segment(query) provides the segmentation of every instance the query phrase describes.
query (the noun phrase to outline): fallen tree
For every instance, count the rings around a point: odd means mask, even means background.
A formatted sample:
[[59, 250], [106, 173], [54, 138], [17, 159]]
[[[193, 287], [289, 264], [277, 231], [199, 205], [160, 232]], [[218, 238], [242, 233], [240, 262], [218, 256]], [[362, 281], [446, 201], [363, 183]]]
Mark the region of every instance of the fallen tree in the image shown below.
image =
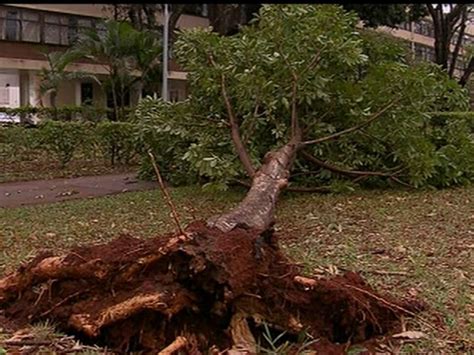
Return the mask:
[[[300, 104], [322, 85], [330, 85], [315, 74], [332, 65], [349, 66], [364, 62], [358, 35], [353, 30], [357, 19], [334, 6], [278, 6], [263, 6], [258, 28], [249, 28], [236, 38], [223, 38], [204, 30], [191, 31], [184, 34], [179, 50], [197, 69], [190, 74], [192, 87], [207, 87], [208, 94], [219, 96], [225, 110], [233, 148], [252, 182], [246, 197], [234, 209], [205, 221], [195, 222], [175, 234], [144, 240], [123, 236], [107, 244], [77, 247], [64, 255], [43, 253], [0, 281], [0, 306], [7, 319], [21, 325], [47, 319], [86, 342], [107, 346], [120, 352], [161, 350], [163, 354], [184, 351], [191, 354], [222, 351], [256, 353], [269, 344], [269, 337], [284, 333], [280, 341], [288, 341], [293, 352], [311, 348], [325, 353], [345, 351], [351, 344], [363, 342], [396, 329], [400, 315], [413, 315], [422, 308], [420, 302], [404, 302], [377, 293], [357, 274], [351, 273], [327, 279], [302, 274], [302, 269], [282, 254], [278, 246], [278, 237], [273, 231], [276, 204], [280, 193], [286, 186], [299, 152], [313, 146], [354, 134], [384, 119], [393, 120], [401, 113], [416, 113], [415, 107], [432, 97], [432, 93], [416, 94], [415, 88], [425, 88], [425, 78], [407, 75], [405, 67], [396, 68], [392, 74], [402, 71], [403, 82], [387, 89], [386, 95], [367, 108], [352, 109], [365, 114], [357, 121], [353, 115], [345, 121], [354, 124], [324, 136], [308, 137], [311, 120], [303, 119]], [[265, 154], [260, 167], [255, 167], [256, 155], [250, 155], [240, 130], [242, 126], [240, 112], [250, 109], [235, 99], [245, 80], [260, 79], [280, 65], [287, 69], [268, 79], [280, 81], [260, 97], [267, 111], [271, 95], [281, 99], [288, 95], [289, 118], [279, 143]], [[275, 58], [275, 67], [253, 67], [239, 57], [234, 45], [247, 46], [254, 59], [262, 55], [261, 47]], [[192, 95], [199, 105], [205, 97]], [[344, 45], [344, 55], [334, 49]], [[297, 342], [303, 333], [307, 342]], [[283, 28], [284, 32], [274, 36], [273, 32]], [[147, 110], [149, 103], [145, 102], [140, 110]], [[257, 85], [264, 90], [265, 82]]]

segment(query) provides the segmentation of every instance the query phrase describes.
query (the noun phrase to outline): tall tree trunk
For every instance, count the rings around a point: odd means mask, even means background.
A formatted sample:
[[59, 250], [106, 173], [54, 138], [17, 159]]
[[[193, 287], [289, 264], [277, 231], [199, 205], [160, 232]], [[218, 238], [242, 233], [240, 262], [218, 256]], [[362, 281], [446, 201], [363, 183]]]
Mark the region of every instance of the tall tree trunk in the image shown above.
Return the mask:
[[459, 81], [459, 83], [462, 87], [466, 87], [465, 86], [469, 80], [471, 75], [474, 71], [474, 58], [471, 58], [468, 65]]
[[[451, 41], [461, 21], [463, 21], [467, 15], [467, 11], [468, 9], [466, 4], [458, 4], [453, 7], [449, 13], [444, 13], [442, 4], [438, 4], [434, 7], [433, 4], [426, 4], [427, 7], [433, 22], [435, 39], [434, 43], [435, 51], [435, 63], [438, 64], [452, 76], [454, 72], [454, 67], [456, 63], [457, 53], [455, 52], [460, 50], [460, 43], [456, 46], [450, 69], [449, 62], [449, 58]], [[460, 30], [462, 30], [462, 22], [461, 24]]]
[[57, 120], [58, 120], [58, 112], [56, 103], [57, 93], [54, 91], [52, 91], [50, 95], [50, 102], [54, 112], [54, 119]]
[[212, 217], [208, 221], [208, 225], [219, 229], [224, 232], [228, 232], [237, 227], [264, 231], [269, 229], [274, 225], [275, 209], [279, 194], [287, 185], [290, 172], [298, 150], [300, 146], [300, 142], [296, 140], [292, 140], [287, 144], [280, 148], [266, 154], [263, 164], [260, 168], [254, 175], [252, 182], [251, 187], [246, 196], [235, 208], [224, 214]]
[[114, 121], [117, 121], [118, 119], [118, 110], [117, 95], [115, 81], [115, 72], [112, 74], [114, 75], [111, 79], [111, 87], [113, 103], [114, 117]]

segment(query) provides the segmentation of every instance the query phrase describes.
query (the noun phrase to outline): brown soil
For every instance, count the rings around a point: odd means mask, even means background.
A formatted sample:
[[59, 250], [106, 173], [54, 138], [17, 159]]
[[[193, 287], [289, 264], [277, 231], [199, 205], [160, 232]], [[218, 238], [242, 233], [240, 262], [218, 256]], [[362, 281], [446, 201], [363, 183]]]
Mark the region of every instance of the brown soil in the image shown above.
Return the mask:
[[275, 335], [287, 331], [283, 341], [295, 342], [301, 332], [305, 331], [318, 340], [309, 347], [326, 353], [342, 354], [349, 344], [364, 342], [396, 329], [400, 313], [417, 311], [418, 305], [399, 302], [378, 294], [357, 274], [351, 273], [329, 279], [301, 279], [299, 269], [280, 253], [276, 237], [270, 233], [261, 234], [251, 230], [236, 229], [228, 233], [206, 227], [205, 222], [196, 222], [187, 227], [187, 236], [163, 236], [143, 241], [125, 235], [107, 244], [74, 248], [67, 256], [40, 255], [14, 273], [0, 280], [0, 308], [5, 317], [19, 326], [47, 319], [56, 323], [61, 330], [75, 335], [83, 341], [109, 347], [119, 352], [138, 351], [150, 352], [165, 348], [178, 336], [183, 335], [188, 341], [186, 349], [189, 354], [204, 352], [213, 346], [221, 350], [256, 339], [266, 346], [262, 336], [264, 321]]

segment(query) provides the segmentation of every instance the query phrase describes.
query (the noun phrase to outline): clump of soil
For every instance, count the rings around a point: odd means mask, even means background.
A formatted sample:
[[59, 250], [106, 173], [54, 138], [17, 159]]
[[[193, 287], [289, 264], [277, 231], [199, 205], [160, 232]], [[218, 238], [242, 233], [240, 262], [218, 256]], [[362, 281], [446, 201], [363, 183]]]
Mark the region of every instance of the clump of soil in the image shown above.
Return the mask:
[[295, 341], [303, 331], [316, 340], [308, 348], [340, 353], [350, 344], [362, 342], [395, 329], [402, 310], [414, 311], [413, 307], [377, 294], [358, 274], [350, 273], [330, 279], [312, 279], [301, 276], [298, 267], [291, 263], [279, 250], [276, 236], [270, 232], [260, 233], [254, 230], [235, 229], [227, 234], [207, 227], [204, 222], [193, 222], [186, 230], [186, 235], [178, 236], [169, 235], [143, 241], [129, 236], [123, 236], [107, 244], [75, 248], [65, 256], [42, 254], [16, 272], [0, 280], [0, 306], [5, 317], [20, 326], [47, 319], [57, 324], [62, 331], [75, 335], [83, 341], [109, 347], [119, 352], [138, 351], [150, 352], [163, 349], [181, 335], [187, 340], [182, 348], [192, 355], [212, 348], [222, 350], [241, 347], [252, 353], [266, 325], [276, 334], [286, 331], [286, 340]]

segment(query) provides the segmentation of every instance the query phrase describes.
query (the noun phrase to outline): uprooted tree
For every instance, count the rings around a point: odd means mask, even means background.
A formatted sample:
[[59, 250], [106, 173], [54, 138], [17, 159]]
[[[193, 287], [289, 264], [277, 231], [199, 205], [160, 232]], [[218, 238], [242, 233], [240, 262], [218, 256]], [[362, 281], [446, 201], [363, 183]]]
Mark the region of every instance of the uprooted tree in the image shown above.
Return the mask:
[[267, 152], [292, 141], [293, 157], [287, 161], [291, 165], [290, 190], [343, 190], [362, 183], [444, 187], [474, 179], [472, 131], [462, 120], [450, 120], [444, 125], [434, 119], [432, 113], [437, 111], [468, 110], [467, 94], [438, 67], [431, 63], [410, 64], [410, 56], [403, 44], [369, 30], [356, 31], [354, 16], [346, 12], [341, 19], [333, 19], [332, 7], [287, 7], [264, 7], [256, 23], [246, 27], [237, 36], [223, 37], [206, 30], [193, 30], [183, 33], [175, 48], [178, 62], [189, 72], [188, 81], [191, 88], [191, 98], [186, 102], [171, 104], [149, 98], [142, 102], [135, 115], [143, 125], [143, 141], [156, 143], [155, 151], [169, 180], [175, 183], [192, 173], [217, 187], [223, 187], [238, 180], [248, 183]]
[[[410, 161], [417, 130], [423, 130], [424, 112], [443, 100], [445, 105], [464, 97], [439, 74], [432, 74], [427, 66], [412, 68], [383, 58], [371, 63], [364, 53], [363, 41], [355, 29], [356, 17], [336, 6], [322, 5], [273, 5], [262, 7], [258, 25], [248, 27], [234, 37], [221, 37], [206, 30], [192, 30], [184, 33], [177, 45], [177, 53], [190, 73], [191, 104], [207, 113], [156, 125], [155, 132], [186, 136], [194, 133], [196, 139], [187, 147], [187, 158], [221, 149], [218, 163], [232, 170], [234, 151], [252, 183], [247, 196], [232, 210], [203, 222], [194, 222], [177, 235], [140, 241], [126, 235], [105, 245], [79, 247], [62, 256], [43, 253], [14, 273], [0, 280], [0, 305], [7, 319], [21, 323], [50, 319], [63, 329], [78, 335], [83, 340], [109, 346], [120, 351], [166, 349], [166, 354], [180, 349], [191, 353], [223, 351], [255, 353], [267, 344], [260, 335], [267, 329], [267, 338], [286, 331], [280, 339], [295, 343], [291, 350], [318, 349], [325, 353], [346, 349], [352, 344], [393, 330], [401, 314], [413, 315], [420, 304], [401, 302], [379, 295], [356, 274], [351, 273], [328, 280], [302, 276], [299, 268], [281, 254], [272, 228], [278, 195], [287, 185], [290, 174], [300, 152], [326, 151], [325, 143], [364, 133], [376, 125], [383, 146], [395, 144], [399, 139], [398, 151], [408, 146], [404, 162]], [[139, 116], [161, 116], [153, 101], [148, 100], [140, 107]], [[339, 148], [349, 154], [354, 147], [348, 143]], [[310, 340], [297, 344], [302, 333]], [[184, 148], [176, 144], [172, 147], [178, 151]], [[231, 139], [218, 141], [230, 133]], [[143, 133], [150, 134], [149, 124]], [[256, 161], [263, 155], [262, 164]]]

